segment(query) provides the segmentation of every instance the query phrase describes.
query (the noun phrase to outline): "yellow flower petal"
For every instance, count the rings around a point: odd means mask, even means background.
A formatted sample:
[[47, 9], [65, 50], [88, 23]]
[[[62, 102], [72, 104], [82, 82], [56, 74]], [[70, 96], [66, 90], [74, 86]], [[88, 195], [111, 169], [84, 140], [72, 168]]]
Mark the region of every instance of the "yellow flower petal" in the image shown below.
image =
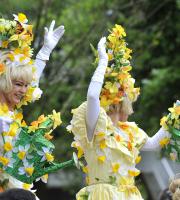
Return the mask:
[[100, 164], [101, 162], [101, 164], [105, 162], [106, 158], [106, 156], [98, 156], [98, 160]]
[[53, 110], [53, 114], [51, 116], [53, 117], [51, 117], [53, 121], [54, 119], [54, 126], [53, 127], [54, 129], [62, 123], [60, 113], [59, 111], [57, 114], [55, 110]]
[[54, 160], [54, 156], [49, 153], [46, 153], [45, 156], [48, 162], [53, 162]]
[[88, 167], [87, 166], [83, 166], [82, 168], [83, 172], [87, 174], [88, 172]]
[[5, 142], [7, 143], [4, 143], [3, 147], [5, 151], [11, 151], [13, 147], [11, 143], [9, 142]]
[[26, 152], [24, 151], [20, 151], [17, 155], [21, 161], [22, 160], [23, 160], [26, 154]]
[[18, 13], [18, 21], [22, 23], [26, 23], [28, 21], [26, 15], [22, 13]]
[[22, 187], [23, 185], [23, 189], [28, 190], [32, 189], [31, 188], [31, 184], [23, 183]]
[[170, 153], [170, 159], [174, 161], [177, 159], [177, 154], [175, 153]]
[[29, 167], [25, 168], [25, 172], [29, 175], [32, 176], [32, 175], [34, 171], [34, 167]]
[[128, 174], [133, 177], [137, 176], [141, 173], [140, 172], [139, 170], [136, 171], [132, 170], [128, 170]]
[[7, 166], [9, 163], [10, 162], [8, 158], [1, 156], [0, 157], [0, 162], [4, 165], [2, 166]]
[[120, 167], [120, 164], [119, 163], [116, 163], [112, 164], [112, 169], [113, 173], [117, 173]]
[[170, 141], [170, 138], [166, 137], [164, 137], [164, 138], [160, 140], [159, 145], [160, 143], [161, 148], [165, 147]]
[[103, 149], [107, 147], [106, 142], [107, 141], [103, 140], [101, 141], [99, 147], [100, 145], [100, 149]]
[[135, 160], [135, 163], [138, 164], [141, 160], [142, 159], [141, 156], [137, 156]]

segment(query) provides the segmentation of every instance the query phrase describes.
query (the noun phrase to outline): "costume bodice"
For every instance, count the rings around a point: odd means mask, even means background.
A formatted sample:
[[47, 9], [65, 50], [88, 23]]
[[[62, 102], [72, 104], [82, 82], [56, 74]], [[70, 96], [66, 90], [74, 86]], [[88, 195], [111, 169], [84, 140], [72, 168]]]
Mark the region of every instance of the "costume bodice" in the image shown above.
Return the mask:
[[99, 116], [94, 133], [92, 141], [89, 141], [87, 137], [86, 124], [85, 120], [86, 112], [86, 102], [79, 107], [73, 111], [73, 118], [71, 122], [71, 129], [74, 135], [75, 140], [72, 144], [73, 147], [77, 148], [79, 158], [84, 157], [87, 163], [87, 165], [83, 167], [83, 171], [87, 174], [87, 184], [89, 185], [101, 183], [107, 183], [118, 186], [123, 185], [134, 185], [134, 177], [139, 175], [140, 171], [135, 167], [140, 160], [139, 151], [140, 149], [146, 141], [147, 137], [146, 133], [141, 129], [133, 122], [119, 122], [118, 127], [113, 126], [111, 119], [107, 115], [104, 109], [101, 108]]

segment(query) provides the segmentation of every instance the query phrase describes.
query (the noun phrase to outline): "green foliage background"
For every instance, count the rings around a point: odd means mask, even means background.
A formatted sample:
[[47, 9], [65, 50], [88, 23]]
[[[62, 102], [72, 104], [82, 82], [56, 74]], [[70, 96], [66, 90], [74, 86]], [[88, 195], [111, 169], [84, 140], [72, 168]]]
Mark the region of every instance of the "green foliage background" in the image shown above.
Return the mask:
[[[140, 97], [133, 107], [135, 112], [130, 119], [137, 122], [149, 135], [153, 135], [159, 128], [159, 119], [166, 113], [168, 108], [172, 106], [173, 102], [180, 98], [180, 57], [178, 52], [180, 41], [180, 0], [156, 0], [152, 1], [146, 0], [67, 0], [62, 1], [58, 0], [30, 0], [26, 1], [22, 0], [0, 0], [0, 14], [4, 17], [11, 18], [11, 14], [21, 12], [25, 13], [28, 17], [29, 21], [34, 24], [34, 28], [35, 38], [33, 46], [35, 55], [42, 45], [44, 30], [43, 26], [49, 26], [51, 20], [56, 19], [56, 25], [64, 24], [65, 28], [65, 34], [51, 56], [41, 80], [41, 88], [44, 92], [43, 96], [40, 101], [25, 108], [26, 118], [30, 121], [37, 118], [42, 113], [48, 114], [54, 109], [61, 111], [62, 115], [63, 125], [54, 132], [54, 141], [57, 147], [56, 154], [59, 160], [66, 160], [71, 157], [72, 153], [70, 146], [73, 137], [67, 133], [65, 129], [71, 119], [71, 109], [77, 107], [80, 103], [86, 99], [87, 88], [94, 70], [94, 68], [91, 64], [94, 59], [89, 44], [91, 43], [96, 46], [100, 37], [108, 35], [108, 30], [115, 24], [122, 24], [127, 33], [127, 40], [129, 48], [133, 49], [133, 58], [132, 62], [133, 68], [133, 75], [136, 79], [136, 86], [141, 86], [141, 93]], [[76, 190], [80, 188], [77, 184]]]

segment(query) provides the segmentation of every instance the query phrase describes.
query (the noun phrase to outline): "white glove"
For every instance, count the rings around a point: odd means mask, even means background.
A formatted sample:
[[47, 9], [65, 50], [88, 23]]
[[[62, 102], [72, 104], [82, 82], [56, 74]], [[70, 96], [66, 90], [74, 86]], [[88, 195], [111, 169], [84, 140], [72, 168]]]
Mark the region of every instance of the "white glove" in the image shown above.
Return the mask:
[[106, 73], [106, 68], [108, 64], [108, 56], [106, 52], [106, 37], [102, 37], [99, 42], [98, 45], [98, 50], [99, 60], [98, 67], [96, 69], [92, 78], [92, 81], [97, 81], [95, 82], [103, 83], [104, 77], [105, 71]]
[[5, 132], [7, 132], [9, 129], [9, 127], [13, 120], [11, 118], [7, 117], [0, 117], [0, 133]]
[[108, 56], [106, 52], [106, 37], [102, 37], [99, 42], [98, 45], [98, 50], [99, 60], [102, 60], [103, 59], [107, 61], [108, 60]]
[[64, 26], [62, 26], [62, 25], [58, 27], [54, 30], [53, 31], [55, 24], [55, 20], [53, 20], [49, 28], [49, 31], [47, 27], [43, 28], [45, 29], [44, 42], [44, 44], [40, 51], [38, 53], [36, 57], [37, 58], [43, 60], [49, 60], [49, 57], [52, 51], [55, 47], [60, 39], [63, 35], [65, 31]]

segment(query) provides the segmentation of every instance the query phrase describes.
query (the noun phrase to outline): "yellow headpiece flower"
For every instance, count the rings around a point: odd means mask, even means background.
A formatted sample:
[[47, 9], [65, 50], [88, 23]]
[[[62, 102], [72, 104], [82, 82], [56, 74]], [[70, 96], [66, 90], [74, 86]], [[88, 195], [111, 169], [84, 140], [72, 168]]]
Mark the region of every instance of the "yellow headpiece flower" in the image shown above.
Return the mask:
[[[16, 66], [24, 64], [31, 64], [32, 62], [31, 58], [32, 54], [32, 50], [30, 47], [31, 43], [33, 39], [32, 29], [32, 25], [25, 24], [28, 22], [28, 21], [26, 17], [23, 13], [19, 13], [18, 15], [12, 15], [14, 16], [14, 20], [10, 21], [3, 18], [0, 18], [0, 54], [6, 57], [3, 59], [4, 63], [3, 63], [5, 66], [10, 64], [14, 66], [15, 65]], [[1, 64], [1, 69], [2, 67], [2, 62]]]

